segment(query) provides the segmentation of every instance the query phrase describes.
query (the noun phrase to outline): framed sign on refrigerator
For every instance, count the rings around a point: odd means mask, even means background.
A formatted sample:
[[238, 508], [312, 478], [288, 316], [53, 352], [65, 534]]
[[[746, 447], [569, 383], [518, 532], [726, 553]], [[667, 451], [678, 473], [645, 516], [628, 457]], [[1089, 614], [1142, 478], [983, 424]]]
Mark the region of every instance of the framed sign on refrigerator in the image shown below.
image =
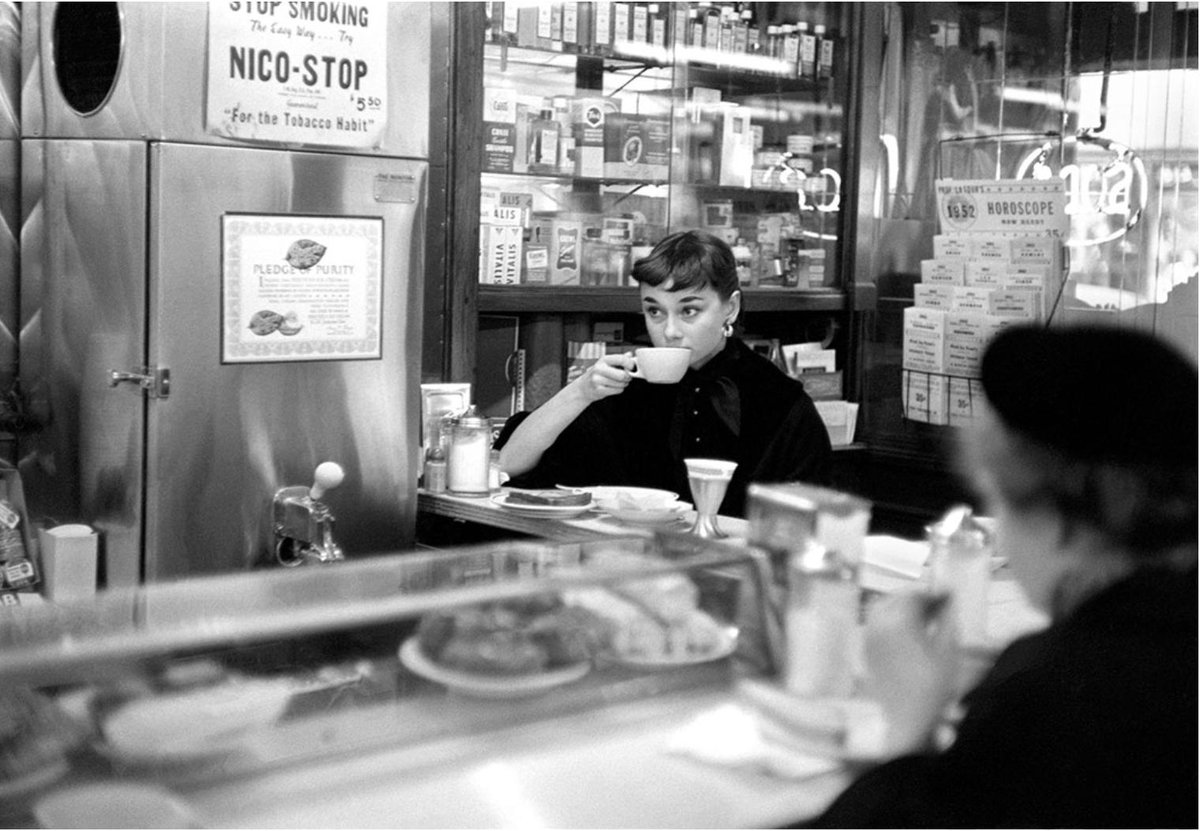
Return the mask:
[[383, 219], [375, 217], [331, 217], [226, 213], [222, 218], [223, 302], [222, 314], [222, 363], [371, 359], [381, 357], [381, 296]]

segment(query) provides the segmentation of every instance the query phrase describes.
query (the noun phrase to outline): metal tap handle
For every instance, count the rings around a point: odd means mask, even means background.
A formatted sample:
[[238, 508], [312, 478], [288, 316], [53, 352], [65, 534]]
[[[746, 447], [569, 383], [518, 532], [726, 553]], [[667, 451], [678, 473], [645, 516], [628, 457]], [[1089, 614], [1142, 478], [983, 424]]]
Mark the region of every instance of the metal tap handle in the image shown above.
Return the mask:
[[314, 483], [309, 490], [309, 497], [314, 501], [319, 501], [326, 491], [336, 487], [341, 484], [344, 478], [344, 469], [335, 462], [327, 461], [317, 466], [314, 475]]

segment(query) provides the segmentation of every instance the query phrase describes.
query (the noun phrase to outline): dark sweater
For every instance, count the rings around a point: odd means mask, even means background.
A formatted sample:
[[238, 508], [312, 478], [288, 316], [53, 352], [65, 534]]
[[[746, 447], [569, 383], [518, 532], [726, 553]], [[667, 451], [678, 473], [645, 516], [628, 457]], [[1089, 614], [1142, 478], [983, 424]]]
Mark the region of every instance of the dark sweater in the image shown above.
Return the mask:
[[[557, 485], [625, 485], [660, 488], [677, 492], [683, 500], [691, 500], [683, 458], [718, 458], [739, 463], [719, 512], [743, 517], [747, 483], [799, 481], [829, 485], [831, 449], [827, 431], [804, 387], [737, 339], [729, 339], [724, 350], [699, 370], [690, 369], [679, 384], [652, 384], [635, 378], [623, 393], [594, 402], [559, 436], [534, 469], [510, 480], [511, 486], [539, 488]], [[501, 445], [527, 414], [513, 415], [497, 443]]]
[[878, 767], [853, 783], [815, 824], [819, 827], [1197, 827], [1197, 573], [1146, 569], [1098, 593], [1045, 631], [1019, 640], [1004, 651], [989, 674], [966, 698], [967, 711], [953, 745], [941, 754], [905, 757]]

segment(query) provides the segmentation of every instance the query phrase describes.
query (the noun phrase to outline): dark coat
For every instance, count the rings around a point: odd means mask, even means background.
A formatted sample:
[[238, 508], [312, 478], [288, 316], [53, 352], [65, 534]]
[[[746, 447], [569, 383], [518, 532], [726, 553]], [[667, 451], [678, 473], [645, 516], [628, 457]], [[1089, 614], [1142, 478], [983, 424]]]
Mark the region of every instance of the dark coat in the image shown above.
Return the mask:
[[[829, 485], [831, 451], [827, 429], [802, 385], [737, 339], [729, 339], [724, 350], [699, 370], [690, 369], [678, 384], [652, 384], [635, 378], [623, 393], [594, 402], [560, 435], [535, 468], [509, 481], [513, 487], [541, 488], [559, 485], [624, 485], [659, 488], [677, 492], [683, 500], [691, 500], [684, 458], [714, 458], [735, 461], [738, 465], [720, 511], [724, 515], [743, 516], [747, 483], [797, 481]], [[499, 447], [526, 414], [511, 417], [497, 443]]]
[[853, 783], [815, 824], [819, 827], [1197, 827], [1197, 573], [1146, 569], [1098, 593], [1045, 631], [1019, 640], [1002, 653], [990, 673], [966, 698], [967, 711], [952, 746], [940, 754], [905, 757], [880, 766]]

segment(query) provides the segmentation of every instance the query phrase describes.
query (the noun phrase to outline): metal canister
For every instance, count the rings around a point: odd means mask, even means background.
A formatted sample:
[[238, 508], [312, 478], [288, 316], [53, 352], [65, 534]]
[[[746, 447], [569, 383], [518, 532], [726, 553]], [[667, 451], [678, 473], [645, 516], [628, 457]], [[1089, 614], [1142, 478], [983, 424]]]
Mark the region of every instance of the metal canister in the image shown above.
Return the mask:
[[491, 430], [490, 421], [480, 413], [474, 405], [451, 420], [449, 447], [447, 451], [447, 486], [451, 493], [461, 495], [486, 495], [490, 493], [489, 476], [491, 449]]

